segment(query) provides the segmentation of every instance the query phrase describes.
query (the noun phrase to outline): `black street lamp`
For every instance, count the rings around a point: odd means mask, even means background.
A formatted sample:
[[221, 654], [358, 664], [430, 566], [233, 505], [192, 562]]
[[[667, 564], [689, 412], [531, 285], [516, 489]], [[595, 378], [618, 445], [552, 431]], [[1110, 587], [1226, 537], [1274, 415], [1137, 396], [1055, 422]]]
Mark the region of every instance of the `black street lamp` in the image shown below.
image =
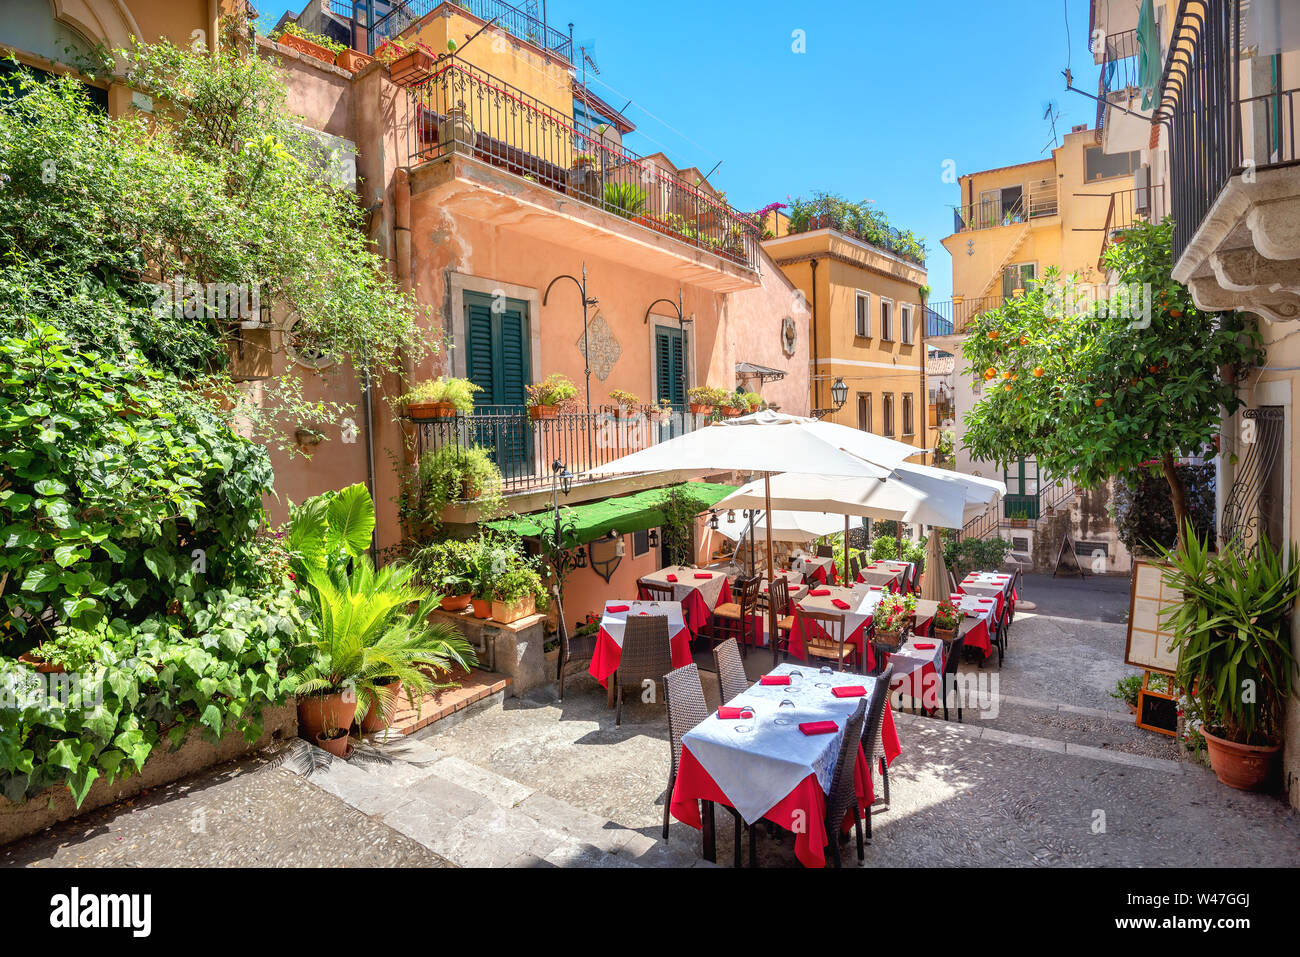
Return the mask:
[[847, 400], [848, 392], [848, 387], [842, 378], [837, 378], [832, 387], [831, 391], [836, 410], [842, 409]]

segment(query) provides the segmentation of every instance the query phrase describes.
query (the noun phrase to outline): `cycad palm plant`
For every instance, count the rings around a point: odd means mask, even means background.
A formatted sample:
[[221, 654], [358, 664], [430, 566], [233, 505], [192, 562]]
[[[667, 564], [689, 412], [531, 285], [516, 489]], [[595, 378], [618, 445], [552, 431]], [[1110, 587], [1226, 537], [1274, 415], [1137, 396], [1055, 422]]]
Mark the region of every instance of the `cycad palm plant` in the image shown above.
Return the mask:
[[374, 703], [384, 704], [377, 687], [395, 680], [402, 682], [413, 705], [432, 688], [447, 686], [437, 684], [433, 676], [459, 666], [466, 669], [477, 663], [473, 648], [453, 625], [430, 619], [440, 597], [413, 583], [414, 569], [404, 565], [390, 565], [376, 571], [366, 555], [355, 557], [351, 574], [339, 566], [331, 571], [314, 567], [307, 578], [318, 634], [316, 641], [319, 657], [314, 669], [303, 675], [298, 687], [299, 695], [328, 694], [355, 687], [357, 719], [364, 717]]

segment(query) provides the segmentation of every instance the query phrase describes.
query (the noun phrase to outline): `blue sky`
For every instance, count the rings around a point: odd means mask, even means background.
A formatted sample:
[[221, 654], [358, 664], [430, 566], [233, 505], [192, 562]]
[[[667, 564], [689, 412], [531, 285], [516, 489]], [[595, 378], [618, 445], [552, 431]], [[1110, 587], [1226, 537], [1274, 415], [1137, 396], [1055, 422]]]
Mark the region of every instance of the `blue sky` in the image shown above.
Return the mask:
[[[739, 209], [752, 209], [820, 188], [873, 202], [896, 225], [926, 237], [933, 300], [947, 299], [951, 291], [951, 260], [938, 241], [952, 230], [951, 206], [959, 201], [957, 185], [942, 182], [944, 160], [953, 160], [958, 174], [1041, 158], [1053, 137], [1043, 116], [1049, 100], [1059, 108], [1058, 133], [1095, 119], [1095, 101], [1065, 90], [1061, 72], [1070, 60], [1077, 87], [1095, 90], [1097, 71], [1087, 51], [1088, 0], [893, 0], [818, 0], [797, 4], [759, 0], [705, 0], [685, 5], [547, 0], [549, 21], [564, 32], [573, 20], [577, 40], [592, 40], [601, 74], [590, 83], [615, 108], [632, 99], [626, 113], [640, 128], [626, 145], [642, 154], [662, 149], [677, 163], [706, 171], [723, 161], [711, 179]], [[304, 1], [257, 4], [272, 23], [286, 8], [301, 9]], [[804, 30], [806, 53], [792, 52], [792, 34]]]

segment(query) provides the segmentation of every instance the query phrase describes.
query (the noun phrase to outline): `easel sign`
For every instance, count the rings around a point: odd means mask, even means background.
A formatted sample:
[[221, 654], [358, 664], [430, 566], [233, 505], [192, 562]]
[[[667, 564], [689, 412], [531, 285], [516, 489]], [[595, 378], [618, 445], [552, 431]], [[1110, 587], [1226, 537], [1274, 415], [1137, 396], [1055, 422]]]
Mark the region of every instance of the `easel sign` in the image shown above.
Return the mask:
[[[1173, 633], [1168, 630], [1162, 612], [1183, 602], [1182, 594], [1169, 586], [1164, 576], [1168, 566], [1140, 561], [1134, 563], [1125, 662], [1144, 669], [1143, 683], [1139, 692], [1135, 722], [1138, 727], [1172, 736], [1177, 734], [1177, 704], [1172, 679], [1178, 664], [1178, 653], [1171, 648]], [[1167, 675], [1166, 692], [1158, 691], [1151, 687], [1152, 673]]]
[[1057, 556], [1053, 577], [1063, 572], [1070, 574], [1078, 573], [1081, 579], [1086, 579], [1085, 573], [1080, 563], [1074, 546], [1067, 532], [1063, 537]]

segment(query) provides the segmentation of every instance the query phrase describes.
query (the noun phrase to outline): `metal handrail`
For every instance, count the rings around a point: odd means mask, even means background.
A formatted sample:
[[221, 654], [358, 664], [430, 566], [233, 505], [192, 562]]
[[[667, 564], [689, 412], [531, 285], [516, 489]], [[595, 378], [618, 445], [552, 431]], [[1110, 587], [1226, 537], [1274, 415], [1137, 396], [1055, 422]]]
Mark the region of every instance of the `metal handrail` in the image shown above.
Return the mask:
[[832, 229], [865, 243], [890, 252], [910, 262], [924, 266], [926, 261], [924, 245], [918, 253], [915, 247], [920, 245], [919, 241], [904, 231], [893, 227], [888, 227], [876, 232], [852, 229], [845, 225], [842, 218], [829, 213], [810, 216], [806, 222], [796, 223], [792, 220], [789, 225], [789, 234], [795, 234], [824, 229]]
[[1034, 183], [1014, 202], [1004, 207], [1001, 203], [990, 200], [982, 200], [972, 203], [954, 206], [954, 232], [992, 228], [1022, 223], [1033, 219], [1057, 215], [1059, 211], [1058, 191], [1054, 181], [1045, 179]]
[[[513, 36], [561, 56], [573, 63], [573, 39], [571, 34], [564, 34], [504, 0], [456, 0], [455, 6], [485, 21], [492, 21]], [[372, 53], [384, 41], [396, 37], [447, 0], [398, 0], [385, 15], [377, 19], [370, 33], [367, 52]], [[365, 2], [355, 0], [356, 20], [364, 26]], [[332, 5], [340, 5], [338, 0], [332, 0]]]

